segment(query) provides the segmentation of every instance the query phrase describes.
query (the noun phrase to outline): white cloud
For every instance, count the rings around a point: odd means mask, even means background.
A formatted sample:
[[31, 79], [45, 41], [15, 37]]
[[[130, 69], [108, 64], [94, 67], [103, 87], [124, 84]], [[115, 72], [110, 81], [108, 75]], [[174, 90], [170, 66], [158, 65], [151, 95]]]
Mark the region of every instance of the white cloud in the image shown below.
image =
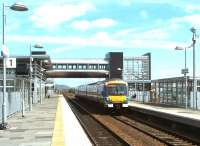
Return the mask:
[[165, 68], [160, 69], [152, 73], [152, 78], [155, 79], [167, 78], [176, 77], [182, 76], [180, 73], [180, 69], [178, 68], [173, 68], [173, 70], [169, 70], [166, 66]]
[[186, 46], [191, 43], [191, 39], [187, 40], [184, 40], [174, 41], [179, 39], [173, 37], [178, 34], [174, 34], [180, 31], [180, 35], [183, 29], [188, 29], [188, 33], [190, 28], [190, 27], [195, 26], [193, 27], [200, 28], [200, 15], [196, 14], [192, 15], [174, 18], [166, 21], [160, 21], [154, 26], [155, 28], [147, 30], [144, 30], [144, 28], [124, 29], [117, 32], [111, 37], [122, 41], [123, 39], [123, 45], [132, 48], [142, 48], [163, 49], [173, 49], [175, 45], [176, 46], [178, 45], [182, 46]]
[[169, 50], [174, 48], [175, 45], [176, 47], [177, 43], [172, 41], [166, 40], [157, 40], [149, 39], [151, 40], [138, 39], [134, 39], [132, 40], [128, 40], [131, 42], [127, 42], [129, 46], [129, 48], [146, 49], [169, 49]]
[[[147, 30], [144, 30], [144, 28], [129, 28], [121, 30], [115, 31], [117, 32], [111, 34], [107, 32], [98, 32], [89, 36], [82, 37], [76, 36], [70, 37], [60, 36], [62, 37], [50, 36], [9, 36], [9, 39], [13, 41], [18, 41], [25, 42], [23, 41], [33, 42], [37, 42], [54, 44], [69, 45], [72, 47], [82, 46], [83, 47], [87, 46], [98, 47], [102, 47], [109, 48], [107, 47], [118, 48], [132, 48], [155, 49], [172, 49], [178, 45], [182, 46], [186, 46], [191, 43], [186, 42], [187, 40], [176, 42], [177, 38], [174, 38], [175, 33], [181, 28], [188, 24], [192, 26], [196, 26], [196, 25], [200, 24], [200, 15], [196, 14], [192, 15], [174, 18], [163, 22], [159, 21], [159, 24], [155, 24], [155, 28]], [[98, 19], [93, 21], [85, 21], [87, 20], [79, 21], [75, 21], [70, 25], [76, 29], [85, 30], [90, 28], [107, 27], [114, 26], [117, 22], [114, 20], [106, 18], [102, 19]]]
[[27, 42], [39, 42], [43, 44], [47, 43], [51, 44], [55, 44], [77, 46], [96, 46], [113, 47], [117, 47], [117, 45], [120, 45], [121, 47], [120, 41], [116, 40], [113, 40], [107, 33], [103, 32], [100, 32], [96, 34], [89, 37], [83, 38], [85, 37], [66, 37], [48, 36], [37, 36], [19, 35], [14, 35], [8, 36], [9, 41], [22, 42], [26, 41]]
[[98, 19], [93, 21], [89, 21], [85, 20], [77, 21], [72, 22], [71, 27], [72, 27], [76, 29], [78, 29], [84, 31], [89, 29], [90, 28], [103, 28], [110, 27], [117, 24], [117, 22], [115, 20], [107, 18], [101, 18], [103, 19]]
[[[148, 32], [138, 33], [134, 36], [128, 38], [124, 38], [124, 36], [118, 37], [120, 38], [115, 38], [114, 35], [110, 35], [106, 32], [99, 32], [89, 37], [67, 37], [47, 36], [30, 36], [16, 35], [8, 36], [8, 41], [22, 42], [26, 41], [27, 42], [39, 42], [43, 44], [50, 44], [65, 45], [69, 45], [72, 47], [82, 46], [83, 47], [92, 47], [119, 48], [132, 48], [157, 49], [170, 49], [175, 48], [173, 47], [177, 45], [177, 42], [170, 41], [166, 39], [164, 34], [161, 38], [159, 35], [153, 37], [149, 36], [147, 38], [146, 34], [151, 34], [150, 31]], [[139, 36], [138, 38], [135, 36]], [[59, 51], [63, 51], [62, 49]]]
[[115, 20], [107, 18], [102, 18], [104, 19], [98, 19], [94, 21], [92, 21], [92, 25], [95, 27], [109, 27], [115, 25], [117, 22]]
[[[132, 1], [141, 3], [145, 3], [158, 4], [164, 4], [175, 5], [176, 6], [182, 3], [186, 3], [188, 1], [178, 0], [129, 0]], [[190, 3], [189, 0], [188, 3]]]
[[72, 22], [71, 27], [72, 27], [76, 29], [78, 29], [84, 31], [88, 29], [89, 29], [90, 25], [90, 22], [86, 20], [81, 20], [83, 21], [76, 21]]
[[67, 45], [66, 47], [55, 48], [51, 49], [50, 53], [51, 52], [53, 54], [57, 54], [65, 52], [69, 50], [70, 49]]
[[51, 28], [52, 28], [64, 22], [66, 22], [78, 17], [85, 15], [88, 12], [95, 9], [95, 8], [92, 4], [87, 2], [88, 3], [81, 3], [76, 5], [74, 4], [67, 4], [63, 5], [49, 4], [42, 5], [41, 7], [35, 9], [32, 16], [30, 18], [38, 27]]
[[200, 26], [200, 14], [193, 14], [195, 15], [191, 15], [180, 17], [174, 18], [170, 20], [170, 23], [173, 24], [180, 24], [178, 25], [186, 24], [190, 24], [191, 26], [199, 28]]
[[119, 39], [113, 39], [108, 33], [104, 32], [99, 32], [97, 33], [88, 40], [93, 43], [93, 45], [97, 46], [108, 47], [114, 47], [118, 48], [119, 46], [119, 48], [123, 46], [123, 41], [122, 41]]
[[135, 34], [133, 38], [137, 39], [148, 40], [164, 40], [169, 38], [169, 33], [167, 32], [163, 29], [150, 29], [152, 30], [148, 30], [144, 32], [142, 32]]
[[150, 4], [166, 4], [178, 6], [182, 3], [183, 3], [183, 0], [120, 0], [116, 1], [123, 5], [128, 6], [129, 6], [135, 3]]
[[138, 29], [127, 29], [116, 32], [113, 36], [113, 38], [123, 41], [123, 43], [124, 47], [133, 48], [159, 49], [171, 49], [175, 47], [178, 43], [171, 40], [170, 37], [170, 33], [165, 29], [159, 28], [155, 28], [157, 29], [152, 29], [144, 31], [142, 31]]

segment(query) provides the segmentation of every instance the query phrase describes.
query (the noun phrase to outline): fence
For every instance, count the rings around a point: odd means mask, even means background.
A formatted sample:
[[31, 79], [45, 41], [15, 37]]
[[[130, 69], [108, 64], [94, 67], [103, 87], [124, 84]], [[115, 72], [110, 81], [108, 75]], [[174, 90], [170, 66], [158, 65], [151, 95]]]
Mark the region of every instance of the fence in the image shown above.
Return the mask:
[[150, 92], [148, 91], [143, 91], [145, 92], [141, 91], [129, 91], [129, 96], [130, 100], [139, 102], [143, 102], [147, 103], [150, 102]]
[[[24, 110], [21, 108], [27, 109], [29, 106], [30, 87], [30, 80], [26, 78], [17, 78], [13, 79], [8, 79], [6, 85], [7, 85], [6, 90], [5, 98], [6, 106], [6, 112], [7, 116], [10, 116], [15, 113]], [[32, 99], [34, 100], [30, 101], [34, 104], [34, 103], [38, 103], [40, 100], [40, 95], [42, 99], [43, 98], [45, 97], [45, 87], [44, 82], [40, 82], [40, 84], [39, 85], [35, 85], [35, 88], [32, 88]], [[2, 118], [2, 112], [3, 94], [3, 82], [4, 81], [0, 80], [0, 118]]]
[[[180, 98], [179, 96], [174, 98], [174, 100], [173, 101], [171, 97], [168, 97], [162, 98], [158, 96], [157, 98], [153, 96], [155, 96], [156, 95], [150, 95], [150, 91], [143, 91], [145, 92], [139, 91], [129, 91], [129, 100], [139, 102], [147, 103], [160, 104], [164, 104], [170, 106], [180, 107], [185, 108], [186, 106], [186, 100], [184, 96], [184, 98]], [[193, 97], [193, 92], [189, 92], [190, 96], [189, 97], [188, 96], [187, 107], [193, 109], [200, 110], [200, 92], [197, 92], [197, 97], [195, 100]], [[150, 97], [152, 96], [152, 98]]]

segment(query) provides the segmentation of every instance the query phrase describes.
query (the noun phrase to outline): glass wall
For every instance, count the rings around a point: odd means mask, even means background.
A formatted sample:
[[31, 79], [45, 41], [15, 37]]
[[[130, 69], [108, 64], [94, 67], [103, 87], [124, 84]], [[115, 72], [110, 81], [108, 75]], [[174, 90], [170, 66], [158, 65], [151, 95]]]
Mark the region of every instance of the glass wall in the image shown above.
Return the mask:
[[[174, 78], [170, 78], [164, 79], [153, 80], [151, 86], [151, 96], [152, 102], [169, 105], [181, 107], [185, 107], [186, 105], [186, 96], [188, 100], [188, 107], [191, 107], [191, 101], [193, 98], [193, 82], [192, 78], [186, 77], [188, 78], [187, 83], [188, 84], [187, 91], [187, 97], [186, 95], [185, 78], [183, 77], [178, 77]], [[197, 83], [198, 83], [197, 88], [197, 98], [195, 102], [198, 102], [198, 98], [200, 101], [200, 80], [198, 80]]]
[[140, 80], [150, 80], [150, 63], [149, 63], [150, 61], [148, 56], [142, 56], [140, 57], [125, 57], [123, 63], [123, 79], [127, 81]]

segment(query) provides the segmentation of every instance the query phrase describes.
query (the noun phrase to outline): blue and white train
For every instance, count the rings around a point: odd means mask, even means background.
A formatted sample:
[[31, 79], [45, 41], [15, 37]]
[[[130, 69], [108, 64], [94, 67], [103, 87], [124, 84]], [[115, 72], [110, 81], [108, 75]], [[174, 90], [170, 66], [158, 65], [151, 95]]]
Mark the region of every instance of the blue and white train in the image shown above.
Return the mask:
[[107, 80], [94, 83], [91, 84], [78, 86], [75, 91], [75, 93], [76, 97], [83, 98], [90, 100], [92, 100], [104, 105], [104, 107], [111, 108], [121, 108], [128, 107], [128, 83], [120, 79], [110, 79], [112, 80]]

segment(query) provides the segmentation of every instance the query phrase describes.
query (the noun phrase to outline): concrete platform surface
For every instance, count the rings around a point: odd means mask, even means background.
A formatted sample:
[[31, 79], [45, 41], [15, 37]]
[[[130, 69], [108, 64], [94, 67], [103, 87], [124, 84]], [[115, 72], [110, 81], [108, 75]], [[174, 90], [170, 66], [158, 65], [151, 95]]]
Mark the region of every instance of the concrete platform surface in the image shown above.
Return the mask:
[[43, 100], [43, 104], [37, 104], [33, 105], [33, 109], [30, 113], [28, 110], [22, 118], [21, 113], [17, 113], [7, 120], [9, 128], [5, 130], [0, 130], [0, 146], [66, 146], [90, 146], [92, 145], [89, 139], [80, 124], [70, 107], [62, 95], [59, 95], [56, 97]]
[[0, 130], [0, 146], [49, 146], [51, 145], [52, 137], [54, 126], [55, 115], [57, 106], [57, 102], [58, 98], [50, 98], [48, 99], [44, 99], [43, 104], [39, 104], [33, 105], [33, 109], [31, 112], [27, 111], [25, 113], [25, 117], [22, 118], [21, 113], [18, 113], [7, 120], [9, 128], [5, 130]]
[[80, 124], [78, 120], [72, 111], [69, 105], [63, 97], [61, 97], [61, 103], [63, 114], [64, 127], [65, 143], [66, 146], [92, 146], [92, 145], [89, 139], [84, 130]]
[[188, 109], [181, 108], [167, 107], [157, 106], [144, 104], [132, 101], [130, 101], [128, 106], [135, 107], [148, 110], [152, 111], [159, 112], [175, 116], [180, 117], [189, 118], [187, 119], [195, 120], [200, 122], [200, 111], [196, 110]]

